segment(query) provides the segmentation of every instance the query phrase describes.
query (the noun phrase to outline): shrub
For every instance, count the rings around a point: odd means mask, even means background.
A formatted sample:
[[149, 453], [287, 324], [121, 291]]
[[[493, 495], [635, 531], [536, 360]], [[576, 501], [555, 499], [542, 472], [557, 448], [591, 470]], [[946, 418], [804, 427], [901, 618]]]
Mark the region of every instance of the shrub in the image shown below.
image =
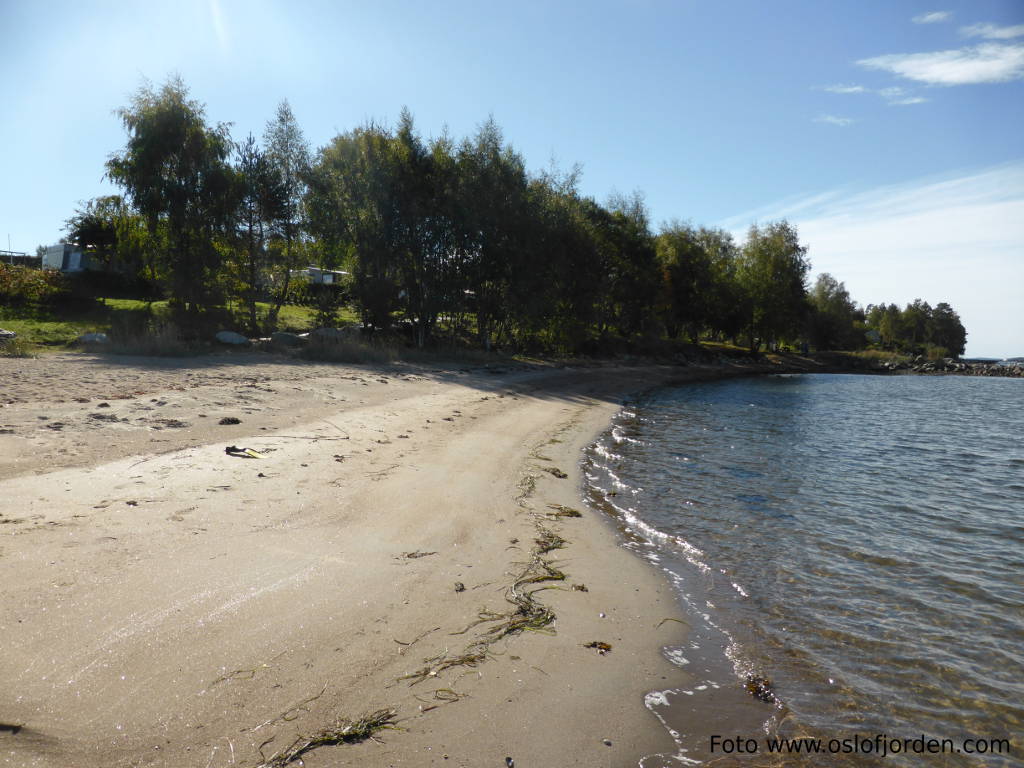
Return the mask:
[[40, 270], [22, 266], [15, 266], [0, 263], [0, 303], [11, 307], [54, 302], [71, 296], [71, 287], [65, 275], [57, 271], [47, 270]]

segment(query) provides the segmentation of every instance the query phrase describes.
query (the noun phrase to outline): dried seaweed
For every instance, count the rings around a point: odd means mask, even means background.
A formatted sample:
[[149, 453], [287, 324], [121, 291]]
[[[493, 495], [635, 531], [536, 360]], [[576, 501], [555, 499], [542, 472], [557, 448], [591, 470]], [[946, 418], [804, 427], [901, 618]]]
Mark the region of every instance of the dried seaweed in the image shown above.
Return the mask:
[[439, 688], [434, 691], [432, 699], [426, 699], [415, 694], [414, 697], [423, 704], [419, 707], [421, 713], [425, 713], [444, 705], [456, 702], [469, 696], [466, 694], [457, 692], [450, 688]]
[[547, 514], [547, 516], [551, 518], [563, 518], [567, 517], [572, 518], [579, 518], [583, 516], [579, 511], [570, 507], [560, 504], [548, 504], [547, 507], [555, 511]]
[[284, 768], [304, 755], [322, 746], [357, 743], [374, 738], [374, 734], [382, 730], [395, 728], [394, 721], [398, 713], [393, 709], [382, 709], [353, 721], [346, 718], [340, 718], [334, 725], [311, 736], [300, 736], [291, 745], [260, 764], [259, 768]]
[[536, 481], [538, 476], [533, 474], [528, 473], [521, 478], [518, 484], [521, 493], [515, 497], [515, 501], [522, 507], [528, 507], [527, 500], [533, 496], [536, 488]]
[[424, 667], [412, 673], [400, 677], [399, 680], [413, 680], [409, 685], [414, 685], [432, 677], [436, 677], [442, 672], [448, 669], [459, 666], [474, 667], [488, 657], [488, 650], [485, 643], [476, 643], [468, 648], [462, 654], [455, 656], [449, 656], [446, 652], [434, 657], [424, 658]]
[[537, 555], [542, 555], [565, 546], [566, 540], [548, 529], [538, 526], [538, 537], [534, 540], [537, 547], [535, 551]]
[[[503, 612], [481, 609], [476, 619], [463, 629], [452, 633], [453, 635], [464, 634], [483, 624], [489, 625], [460, 655], [449, 655], [447, 650], [435, 657], [425, 658], [423, 668], [397, 679], [411, 681], [409, 685], [415, 685], [456, 666], [474, 667], [488, 658], [491, 654], [490, 647], [501, 639], [527, 631], [552, 633], [555, 616], [552, 610], [534, 597], [536, 593], [549, 587], [525, 589], [529, 585], [552, 581], [564, 581], [567, 576], [542, 555], [565, 546], [567, 540], [539, 524], [530, 560], [523, 568], [506, 591], [505, 598], [512, 608]], [[531, 493], [535, 476], [526, 475], [520, 486], [528, 485]]]
[[258, 671], [262, 669], [270, 668], [271, 663], [279, 658], [287, 652], [283, 651], [276, 655], [267, 662], [262, 663], [253, 668], [237, 669], [218, 678], [211, 682], [211, 686], [230, 680], [246, 680], [255, 678]]
[[777, 699], [773, 689], [771, 681], [769, 679], [753, 675], [748, 675], [745, 684], [745, 689], [755, 698], [766, 703], [774, 703]]
[[416, 551], [408, 552], [402, 554], [399, 559], [417, 559], [437, 554], [437, 551], [420, 551]]
[[266, 726], [279, 721], [286, 722], [290, 722], [298, 718], [299, 713], [308, 711], [305, 706], [317, 700], [326, 692], [328, 685], [326, 683], [319, 693], [301, 701], [287, 710], [251, 729], [254, 732]]
[[515, 582], [515, 587], [549, 581], [563, 581], [567, 578], [565, 573], [553, 566], [551, 562], [537, 556], [530, 564], [517, 578]]

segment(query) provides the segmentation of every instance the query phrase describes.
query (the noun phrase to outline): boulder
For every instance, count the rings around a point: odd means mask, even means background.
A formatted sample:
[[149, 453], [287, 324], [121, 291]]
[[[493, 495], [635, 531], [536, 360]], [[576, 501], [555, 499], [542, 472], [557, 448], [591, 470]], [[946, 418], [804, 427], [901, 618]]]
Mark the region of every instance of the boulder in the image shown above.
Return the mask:
[[215, 336], [216, 340], [221, 343], [234, 346], [247, 346], [251, 343], [248, 338], [238, 333], [230, 331], [219, 331]]
[[295, 347], [302, 346], [306, 341], [306, 339], [296, 334], [288, 332], [279, 331], [273, 333], [270, 338], [271, 342], [278, 345], [290, 347]]
[[109, 339], [106, 333], [98, 332], [89, 332], [78, 337], [77, 342], [83, 344], [105, 344], [109, 343]]

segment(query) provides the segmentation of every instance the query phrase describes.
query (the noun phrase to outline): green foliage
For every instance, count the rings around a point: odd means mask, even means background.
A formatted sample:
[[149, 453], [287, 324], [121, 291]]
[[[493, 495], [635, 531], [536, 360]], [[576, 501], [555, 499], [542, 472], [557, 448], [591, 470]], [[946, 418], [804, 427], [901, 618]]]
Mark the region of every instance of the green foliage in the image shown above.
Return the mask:
[[234, 215], [233, 254], [227, 260], [235, 281], [235, 292], [248, 310], [247, 322], [250, 333], [259, 334], [260, 330], [257, 315], [257, 301], [268, 292], [269, 253], [266, 244], [275, 224], [282, 218], [286, 204], [285, 189], [279, 170], [258, 146], [251, 133], [247, 140], [237, 147], [235, 167], [238, 205]]
[[929, 349], [941, 349], [943, 357], [949, 356], [958, 357], [964, 353], [967, 333], [958, 315], [948, 303], [943, 302], [932, 308], [927, 302], [917, 299], [901, 310], [894, 304], [869, 305], [866, 311], [865, 327], [877, 334], [883, 348], [913, 354], [936, 354]]
[[68, 234], [68, 240], [93, 256], [97, 261], [106, 266], [110, 266], [117, 250], [118, 234], [118, 220], [125, 212], [124, 200], [119, 196], [111, 195], [95, 198], [83, 204], [65, 224], [65, 229]]
[[231, 146], [227, 125], [207, 126], [202, 105], [188, 97], [188, 90], [179, 78], [171, 78], [157, 91], [146, 85], [138, 90], [129, 106], [118, 111], [129, 137], [126, 148], [107, 162], [108, 176], [125, 190], [134, 207], [145, 220], [151, 237], [166, 236], [160, 255], [168, 274], [172, 296], [183, 308], [193, 311], [217, 302], [219, 295], [222, 254], [214, 240], [224, 231], [235, 205], [234, 193], [237, 187], [234, 175], [227, 162]]
[[273, 290], [274, 301], [268, 319], [269, 330], [273, 331], [277, 326], [279, 314], [288, 297], [292, 279], [292, 272], [297, 269], [302, 253], [301, 247], [306, 226], [304, 200], [311, 161], [309, 146], [287, 101], [280, 102], [274, 119], [268, 122], [264, 135], [267, 161], [280, 184], [281, 203], [272, 220], [274, 241], [268, 251], [270, 272], [268, 282]]
[[293, 287], [291, 295], [294, 303], [300, 306], [308, 308], [313, 311], [312, 320], [315, 327], [334, 327], [338, 325], [340, 312], [350, 299], [351, 295], [348, 286], [340, 283], [325, 284], [304, 282]]
[[821, 273], [809, 295], [810, 309], [808, 316], [808, 335], [811, 343], [819, 350], [841, 350], [854, 349], [862, 346], [867, 342], [863, 332], [864, 314], [851, 299], [845, 285], [827, 273]]
[[662, 293], [658, 309], [670, 337], [676, 338], [684, 329], [695, 342], [703, 329], [735, 337], [746, 319], [740, 311], [740, 291], [736, 276], [739, 253], [730, 234], [722, 230], [695, 227], [678, 221], [665, 225], [657, 238], [658, 263], [662, 273]]
[[761, 227], [754, 225], [749, 230], [747, 240], [743, 248], [738, 273], [738, 280], [748, 313], [748, 330], [751, 350], [756, 351], [763, 342], [771, 346], [786, 338], [793, 338], [799, 333], [806, 310], [806, 276], [811, 266], [806, 257], [807, 247], [800, 244], [795, 227], [784, 220]]
[[388, 328], [392, 312], [398, 309], [399, 279], [397, 257], [397, 205], [391, 167], [391, 134], [383, 128], [370, 124], [333, 139], [320, 153], [309, 174], [309, 189], [305, 203], [312, 233], [324, 245], [327, 252], [354, 251], [354, 295], [366, 326]]
[[[154, 285], [170, 291], [167, 318], [189, 339], [241, 321], [254, 334], [307, 324], [336, 325], [352, 304], [367, 332], [424, 348], [474, 337], [481, 348], [592, 354], [673, 349], [679, 337], [735, 341], [745, 331], [751, 350], [807, 339], [820, 348], [855, 349], [872, 340], [888, 348], [963, 350], [965, 333], [957, 315], [947, 304], [870, 307], [863, 313], [840, 282], [823, 274], [809, 294], [807, 248], [787, 221], [752, 227], [741, 247], [725, 232], [672, 221], [654, 236], [641, 193], [614, 195], [603, 205], [579, 192], [579, 169], [528, 174], [523, 157], [506, 140], [492, 117], [460, 142], [446, 134], [425, 140], [404, 108], [396, 127], [368, 123], [333, 138], [313, 156], [287, 101], [280, 103], [259, 147], [252, 136], [236, 147], [223, 124], [211, 126], [181, 80], [173, 77], [157, 90], [145, 85], [119, 113], [128, 135], [126, 146], [107, 163], [108, 176], [124, 190], [124, 197], [101, 197], [83, 204], [67, 222], [68, 237], [125, 282], [121, 288], [87, 279], [76, 283], [86, 294], [155, 296]], [[296, 279], [305, 265], [352, 272], [345, 285], [314, 285]], [[20, 295], [51, 290], [38, 285], [7, 292]]]
[[942, 302], [937, 305], [931, 313], [931, 317], [929, 341], [935, 345], [945, 349], [950, 354], [956, 357], [962, 355], [965, 349], [967, 333], [958, 315], [948, 303]]
[[48, 303], [54, 303], [71, 295], [71, 285], [67, 276], [58, 271], [40, 270], [22, 266], [16, 266], [0, 263], [0, 307], [16, 307], [37, 306]]
[[522, 282], [528, 270], [535, 270], [538, 265], [533, 263], [536, 252], [530, 245], [536, 241], [536, 228], [531, 225], [536, 219], [523, 157], [505, 142], [501, 131], [492, 116], [480, 126], [475, 135], [462, 141], [455, 157], [457, 180], [455, 195], [457, 210], [454, 254], [458, 260], [452, 265], [456, 275], [466, 281], [463, 290], [456, 288], [450, 292], [452, 316], [461, 320], [471, 312], [475, 314], [478, 339], [485, 349], [490, 349], [494, 336], [508, 326], [511, 308], [509, 301], [513, 282]]

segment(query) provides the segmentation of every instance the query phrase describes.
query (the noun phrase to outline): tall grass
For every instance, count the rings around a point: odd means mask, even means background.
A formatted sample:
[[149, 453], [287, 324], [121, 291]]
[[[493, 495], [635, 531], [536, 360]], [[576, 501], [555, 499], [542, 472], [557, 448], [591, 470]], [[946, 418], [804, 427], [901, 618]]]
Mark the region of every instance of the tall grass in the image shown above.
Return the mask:
[[193, 355], [205, 349], [207, 345], [185, 339], [179, 328], [172, 323], [149, 320], [145, 322], [116, 324], [111, 330], [109, 342], [104, 344], [91, 344], [85, 345], [88, 350], [120, 355], [175, 357], [183, 357]]
[[393, 346], [384, 343], [345, 338], [323, 338], [311, 337], [308, 343], [299, 353], [299, 357], [308, 360], [356, 364], [389, 364], [399, 359], [398, 350]]
[[893, 351], [878, 349], [867, 349], [861, 350], [844, 352], [843, 354], [865, 360], [877, 362], [907, 362], [912, 358], [908, 355]]
[[34, 345], [24, 339], [16, 338], [0, 341], [0, 357], [15, 358], [34, 358], [38, 356]]

